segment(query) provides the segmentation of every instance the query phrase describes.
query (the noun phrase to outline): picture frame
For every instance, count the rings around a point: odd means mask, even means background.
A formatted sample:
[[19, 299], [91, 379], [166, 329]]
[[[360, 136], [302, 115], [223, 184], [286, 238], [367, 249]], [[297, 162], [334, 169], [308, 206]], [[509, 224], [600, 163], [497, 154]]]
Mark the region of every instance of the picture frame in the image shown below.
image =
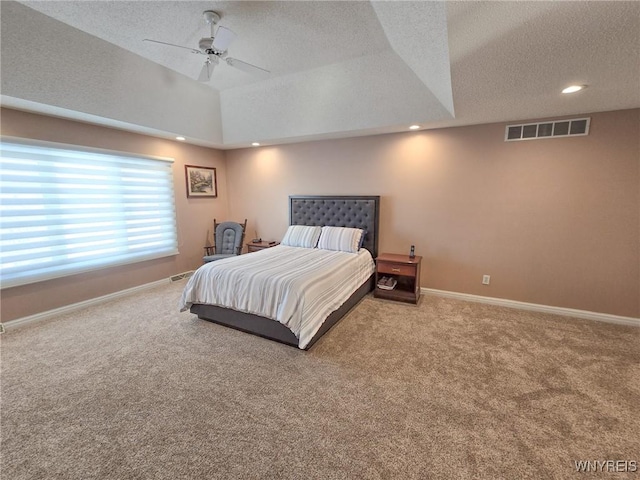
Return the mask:
[[217, 183], [216, 168], [210, 167], [205, 167], [190, 165], [185, 165], [185, 177], [186, 181], [187, 197], [208, 197], [213, 198], [217, 197]]

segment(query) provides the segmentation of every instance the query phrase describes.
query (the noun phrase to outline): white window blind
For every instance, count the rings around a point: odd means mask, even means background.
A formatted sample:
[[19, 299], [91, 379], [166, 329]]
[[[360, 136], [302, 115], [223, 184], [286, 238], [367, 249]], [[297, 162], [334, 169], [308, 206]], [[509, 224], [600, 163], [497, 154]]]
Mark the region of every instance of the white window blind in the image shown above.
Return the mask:
[[25, 142], [6, 138], [0, 142], [0, 280], [2, 288], [35, 282], [105, 267], [130, 263], [178, 254], [172, 160], [138, 156], [107, 151], [78, 148], [68, 145]]

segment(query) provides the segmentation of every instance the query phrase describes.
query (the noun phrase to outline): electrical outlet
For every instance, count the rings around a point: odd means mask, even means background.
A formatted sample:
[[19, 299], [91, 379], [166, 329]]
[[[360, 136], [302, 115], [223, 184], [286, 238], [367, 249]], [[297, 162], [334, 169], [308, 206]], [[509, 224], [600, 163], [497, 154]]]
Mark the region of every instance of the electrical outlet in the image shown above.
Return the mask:
[[482, 282], [483, 285], [489, 285], [490, 283], [490, 275], [483, 275]]

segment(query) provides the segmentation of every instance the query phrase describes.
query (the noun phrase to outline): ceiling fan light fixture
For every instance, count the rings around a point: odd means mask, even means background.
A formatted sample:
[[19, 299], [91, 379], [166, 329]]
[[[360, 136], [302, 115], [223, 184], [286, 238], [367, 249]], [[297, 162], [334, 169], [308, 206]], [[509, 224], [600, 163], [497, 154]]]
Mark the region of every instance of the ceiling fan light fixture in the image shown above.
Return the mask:
[[587, 87], [585, 86], [587, 85], [572, 85], [563, 89], [562, 92], [564, 94], [568, 94], [575, 93], [582, 90]]

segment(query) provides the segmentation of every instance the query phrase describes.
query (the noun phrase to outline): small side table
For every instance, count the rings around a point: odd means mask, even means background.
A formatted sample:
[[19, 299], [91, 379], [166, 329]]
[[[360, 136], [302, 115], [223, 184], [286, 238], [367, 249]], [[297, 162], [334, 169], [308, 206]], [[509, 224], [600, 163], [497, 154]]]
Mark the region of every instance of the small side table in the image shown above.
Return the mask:
[[279, 245], [279, 242], [274, 242], [262, 241], [257, 243], [251, 242], [247, 243], [247, 252], [250, 253], [269, 248]]
[[[376, 258], [376, 284], [374, 292], [374, 297], [387, 299], [417, 304], [420, 297], [420, 284], [421, 256], [416, 256], [412, 258], [407, 255], [383, 253]], [[389, 277], [393, 277], [397, 282], [395, 288], [391, 290], [378, 288], [378, 281], [384, 276]]]

